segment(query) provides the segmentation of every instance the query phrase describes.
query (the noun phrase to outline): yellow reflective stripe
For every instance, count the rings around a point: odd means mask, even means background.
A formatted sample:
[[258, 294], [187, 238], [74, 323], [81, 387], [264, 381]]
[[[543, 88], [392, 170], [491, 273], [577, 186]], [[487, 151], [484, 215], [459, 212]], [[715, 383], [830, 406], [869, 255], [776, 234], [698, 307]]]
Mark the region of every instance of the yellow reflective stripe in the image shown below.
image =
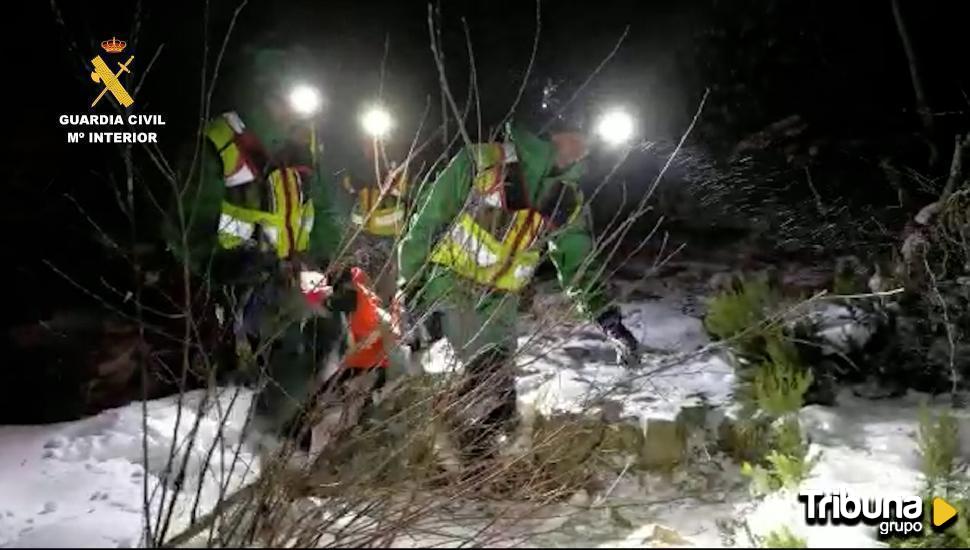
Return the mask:
[[528, 244], [520, 244], [518, 250], [512, 250], [512, 243], [500, 243], [486, 230], [476, 223], [474, 219], [467, 213], [462, 214], [458, 221], [434, 249], [430, 258], [432, 262], [449, 267], [458, 274], [484, 284], [491, 285], [502, 290], [517, 290], [526, 284], [531, 278], [540, 259], [539, 252], [527, 250], [541, 224], [541, 217], [537, 215], [529, 216], [529, 211], [517, 211], [518, 230], [526, 230], [533, 234], [524, 236], [522, 240], [528, 240]]
[[260, 210], [247, 208], [235, 205], [227, 201], [223, 201], [221, 208], [222, 213], [236, 219], [252, 223], [275, 223], [275, 215]]
[[513, 264], [507, 269], [503, 264], [498, 264], [488, 267], [483, 267], [476, 264], [466, 251], [453, 242], [449, 240], [439, 243], [431, 257], [431, 262], [447, 267], [458, 275], [482, 284], [509, 291], [519, 290], [529, 282], [541, 257], [535, 250], [521, 253], [513, 260]]
[[[232, 214], [240, 214], [244, 218], [248, 212], [225, 202], [223, 204], [223, 212], [221, 213], [217, 232], [217, 238], [220, 246], [226, 249], [230, 249], [239, 246], [252, 238], [255, 231], [256, 226], [254, 222], [243, 219]], [[226, 206], [231, 207], [227, 213]]]
[[[270, 174], [269, 181], [272, 192], [274, 211], [270, 216], [270, 221], [275, 227], [275, 243], [279, 257], [287, 257], [292, 250], [301, 251], [306, 249], [309, 244], [309, 232], [312, 227], [312, 220], [309, 227], [304, 219], [305, 213], [312, 208], [312, 202], [303, 203], [301, 180], [298, 170], [287, 168], [287, 179], [279, 169]], [[291, 242], [291, 235], [294, 242]]]
[[497, 143], [474, 144], [471, 153], [472, 160], [479, 171], [492, 167], [502, 159], [504, 151], [501, 145]]
[[536, 212], [528, 210], [517, 210], [515, 214], [512, 228], [509, 232], [504, 244], [512, 254], [529, 248], [541, 229], [542, 219], [541, 215]]
[[307, 249], [309, 245], [309, 239], [314, 223], [314, 210], [312, 202], [306, 202], [302, 208], [302, 214], [299, 221], [299, 231], [297, 235], [296, 251], [303, 251]]
[[[406, 216], [405, 207], [401, 200], [390, 191], [382, 197], [381, 189], [376, 187], [366, 187], [359, 192], [357, 201], [351, 213], [351, 220], [355, 225], [360, 226], [367, 232], [379, 236], [389, 236], [398, 234], [403, 228], [403, 223]], [[382, 203], [387, 205], [381, 207]]]
[[285, 218], [286, 214], [286, 207], [289, 201], [286, 196], [286, 191], [284, 187], [280, 170], [275, 170], [270, 174], [269, 181], [272, 192], [274, 206], [275, 206], [273, 218], [275, 227], [273, 229], [274, 234], [273, 243], [277, 248], [278, 256], [285, 257], [288, 253], [290, 246], [287, 235]]
[[[270, 212], [237, 206], [224, 201], [222, 205], [222, 211], [228, 223], [244, 223], [250, 226], [226, 225], [231, 229], [243, 227], [240, 231], [248, 234], [249, 239], [255, 231], [255, 224], [259, 224], [266, 238], [276, 249], [278, 257], [287, 257], [292, 250], [301, 251], [309, 247], [309, 235], [314, 225], [314, 209], [311, 201], [304, 202], [299, 171], [286, 167], [285, 179], [280, 170], [275, 170], [268, 178], [271, 190], [269, 194]], [[206, 128], [206, 135], [220, 153], [226, 185], [231, 187], [255, 181], [256, 177], [248, 165], [240, 162], [241, 154], [234, 141], [235, 136], [245, 130], [245, 125], [235, 112], [228, 112], [212, 121]], [[239, 236], [231, 231], [224, 231], [219, 234], [225, 233], [226, 242], [232, 244], [231, 238]]]
[[220, 152], [224, 148], [233, 140], [235, 133], [232, 128], [227, 122], [224, 117], [220, 116], [209, 123], [206, 128], [206, 133], [207, 137]]
[[236, 133], [227, 120], [225, 116], [221, 116], [211, 122], [207, 127], [206, 134], [208, 138], [213, 144], [220, 156], [223, 167], [223, 175], [228, 178], [236, 173], [240, 155], [238, 149], [233, 142]]
[[377, 210], [372, 217], [371, 224], [378, 226], [391, 226], [400, 223], [404, 218], [404, 210], [400, 207], [393, 207], [385, 209]]
[[223, 175], [226, 180], [226, 185], [231, 187], [244, 184], [255, 180], [255, 175], [247, 165], [240, 162], [241, 154], [234, 142], [235, 136], [245, 131], [245, 126], [235, 112], [230, 112], [222, 115], [207, 125], [206, 132], [207, 137], [213, 144], [220, 156], [223, 168]]
[[223, 233], [218, 233], [218, 242], [220, 246], [225, 249], [231, 249], [242, 245], [246, 240], [236, 236]]
[[464, 215], [458, 224], [454, 225], [449, 233], [448, 237], [462, 248], [470, 257], [474, 258], [476, 264], [483, 267], [488, 267], [499, 262], [502, 249], [490, 234], [473, 221], [470, 216]]

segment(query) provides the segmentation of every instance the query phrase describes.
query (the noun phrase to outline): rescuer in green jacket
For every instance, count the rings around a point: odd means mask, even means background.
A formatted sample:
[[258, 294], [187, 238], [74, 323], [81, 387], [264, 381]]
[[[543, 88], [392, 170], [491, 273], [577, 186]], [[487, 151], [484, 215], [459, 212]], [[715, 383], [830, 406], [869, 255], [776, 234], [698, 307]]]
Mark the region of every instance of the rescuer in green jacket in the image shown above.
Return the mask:
[[[324, 177], [313, 124], [320, 99], [314, 88], [290, 80], [297, 72], [287, 52], [276, 50], [256, 51], [245, 85], [237, 88], [229, 109], [221, 110], [206, 123], [200, 151], [184, 155], [184, 159], [197, 158], [195, 171], [189, 174], [181, 201], [187, 229], [187, 247], [181, 247], [178, 218], [170, 218], [166, 233], [171, 248], [194, 272], [212, 284], [222, 326], [238, 352], [248, 355], [261, 350], [269, 357], [268, 371], [272, 381], [265, 384], [257, 399], [257, 418], [268, 432], [288, 428], [314, 390], [320, 364], [319, 358], [340, 344], [338, 319], [317, 319], [308, 327], [304, 326], [300, 289], [303, 270], [325, 270], [338, 251], [343, 226], [333, 207], [333, 184]], [[308, 352], [306, 341], [313, 341], [320, 349]], [[306, 331], [319, 331], [318, 337], [307, 339]], [[328, 308], [341, 302], [335, 299], [328, 302]]]
[[[262, 50], [256, 53], [246, 87], [236, 94], [230, 108], [221, 111], [207, 123], [196, 169], [181, 200], [188, 227], [190, 263], [197, 273], [206, 273], [213, 255], [224, 258], [250, 256], [257, 252], [264, 252], [282, 259], [299, 257], [322, 266], [334, 256], [340, 241], [342, 223], [334, 207], [333, 184], [327, 177], [315, 138], [313, 112], [300, 113], [299, 109], [314, 109], [313, 88], [300, 89], [283, 78], [286, 55], [280, 50]], [[232, 261], [216, 261], [215, 268], [229, 262], [224, 274], [231, 278], [244, 265], [234, 266]], [[172, 225], [169, 242], [175, 242]], [[183, 252], [173, 245], [176, 254]]]
[[585, 225], [583, 197], [579, 187], [587, 145], [579, 133], [562, 132], [545, 139], [509, 125], [504, 143], [477, 144], [458, 153], [418, 203], [399, 248], [399, 303], [407, 319], [439, 317], [440, 323], [423, 323], [441, 328], [430, 333], [447, 338], [464, 364], [465, 378], [459, 391], [464, 418], [457, 419], [458, 447], [471, 456], [486, 456], [494, 451], [494, 437], [512, 425], [517, 413], [513, 357], [517, 347], [518, 292], [527, 285], [545, 253], [557, 269], [559, 282], [584, 317], [596, 321], [621, 351], [621, 359], [629, 365], [638, 361], [638, 342], [623, 324], [619, 310], [609, 305], [598, 276], [602, 268], [594, 253], [594, 243]]

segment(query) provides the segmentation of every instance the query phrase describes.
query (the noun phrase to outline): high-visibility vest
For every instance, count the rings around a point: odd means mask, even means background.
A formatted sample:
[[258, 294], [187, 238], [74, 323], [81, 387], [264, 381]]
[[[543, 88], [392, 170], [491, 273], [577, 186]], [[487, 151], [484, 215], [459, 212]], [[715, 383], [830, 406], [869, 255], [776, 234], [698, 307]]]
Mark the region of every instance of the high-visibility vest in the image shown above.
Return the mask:
[[[486, 144], [472, 152], [477, 168], [468, 204], [449, 231], [435, 246], [430, 257], [431, 262], [446, 266], [458, 275], [501, 290], [516, 291], [528, 284], [541, 258], [534, 245], [545, 221], [542, 214], [534, 208], [510, 209], [506, 203], [505, 190], [507, 169], [518, 161], [512, 144]], [[497, 224], [483, 221], [496, 218], [503, 219]]]
[[358, 197], [351, 214], [351, 221], [365, 232], [378, 236], [393, 236], [398, 235], [403, 231], [406, 214], [406, 205], [403, 199], [407, 184], [406, 175], [402, 173], [393, 183], [392, 187], [382, 194], [382, 189], [378, 186], [372, 186], [366, 187], [358, 192]]
[[[258, 237], [260, 245], [273, 248], [279, 258], [284, 258], [307, 249], [314, 220], [314, 206], [303, 190], [303, 177], [309, 172], [303, 167], [281, 167], [273, 170], [266, 179], [270, 191], [268, 195], [269, 211], [236, 205], [226, 201], [222, 201], [218, 232], [218, 241], [223, 248], [231, 249]], [[256, 181], [261, 171], [260, 163], [266, 160], [259, 142], [251, 132], [247, 132], [244, 124], [236, 113], [230, 111], [215, 119], [207, 126], [206, 134], [221, 156], [226, 187], [235, 187]]]
[[403, 228], [406, 215], [406, 206], [401, 198], [388, 192], [381, 200], [381, 189], [374, 187], [367, 187], [359, 191], [359, 196], [351, 216], [352, 222], [368, 233], [379, 236], [392, 236], [400, 234]]
[[[356, 368], [387, 367], [389, 362], [385, 346], [391, 342], [385, 342], [385, 337], [394, 338], [394, 333], [386, 334], [381, 332], [382, 314], [380, 298], [374, 293], [370, 286], [370, 282], [363, 270], [354, 266], [351, 270], [352, 282], [356, 292], [356, 308], [349, 318], [348, 342], [350, 351], [344, 359], [344, 363], [347, 367]], [[384, 322], [390, 323], [388, 318]]]

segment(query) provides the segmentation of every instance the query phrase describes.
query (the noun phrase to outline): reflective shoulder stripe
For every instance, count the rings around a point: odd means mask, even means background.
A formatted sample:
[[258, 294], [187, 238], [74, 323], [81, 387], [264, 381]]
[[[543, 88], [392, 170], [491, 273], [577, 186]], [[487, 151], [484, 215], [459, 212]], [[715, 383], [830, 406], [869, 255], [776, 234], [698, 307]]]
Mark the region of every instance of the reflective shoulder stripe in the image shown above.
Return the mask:
[[225, 213], [220, 215], [219, 228], [219, 232], [235, 236], [245, 240], [251, 238], [255, 231], [255, 224], [235, 218]]
[[273, 246], [277, 246], [279, 242], [279, 229], [275, 226], [267, 225], [262, 227], [262, 231], [268, 240]]
[[399, 208], [395, 208], [392, 212], [374, 217], [372, 223], [383, 226], [392, 225], [398, 223], [404, 219], [404, 212]]
[[503, 199], [501, 191], [494, 191], [483, 195], [484, 201], [487, 205], [497, 208], [503, 208]]
[[567, 220], [567, 224], [573, 224], [582, 213], [584, 206], [584, 195], [581, 189], [575, 184], [571, 184], [566, 186], [571, 189], [574, 194], [575, 201], [575, 205]]
[[312, 202], [309, 202], [304, 205], [303, 215], [301, 221], [302, 229], [308, 233], [313, 229], [315, 218], [315, 210], [314, 206]]
[[487, 244], [477, 237], [462, 223], [457, 223], [453, 227], [449, 234], [451, 239], [467, 253], [474, 258], [477, 264], [483, 267], [487, 267], [495, 264], [499, 262], [499, 258], [496, 252], [489, 249]]
[[233, 204], [227, 201], [222, 201], [221, 212], [233, 218], [252, 223], [260, 223], [264, 222], [271, 223], [275, 223], [275, 215], [258, 210], [241, 207]]
[[533, 265], [520, 264], [515, 267], [513, 275], [517, 279], [521, 281], [526, 281], [530, 279], [535, 271], [536, 265], [532, 264]]
[[234, 173], [225, 177], [225, 185], [228, 187], [233, 187], [245, 184], [255, 180], [255, 175], [247, 164], [243, 164], [241, 168]]
[[471, 159], [475, 164], [478, 171], [485, 170], [496, 165], [501, 160], [504, 155], [504, 151], [501, 145], [497, 143], [483, 143], [474, 145], [471, 154]]
[[243, 159], [240, 151], [236, 144], [235, 139], [246, 127], [235, 113], [226, 113], [211, 122], [206, 129], [206, 136], [214, 146], [219, 154], [222, 162], [224, 179], [226, 187], [232, 187], [244, 184], [255, 180], [255, 175], [250, 167]]
[[236, 134], [242, 133], [245, 129], [245, 126], [238, 114], [233, 111], [229, 111], [231, 112], [224, 113], [223, 117], [232, 129]]
[[513, 143], [504, 143], [502, 144], [504, 160], [507, 164], [508, 163], [518, 162], [516, 151]]

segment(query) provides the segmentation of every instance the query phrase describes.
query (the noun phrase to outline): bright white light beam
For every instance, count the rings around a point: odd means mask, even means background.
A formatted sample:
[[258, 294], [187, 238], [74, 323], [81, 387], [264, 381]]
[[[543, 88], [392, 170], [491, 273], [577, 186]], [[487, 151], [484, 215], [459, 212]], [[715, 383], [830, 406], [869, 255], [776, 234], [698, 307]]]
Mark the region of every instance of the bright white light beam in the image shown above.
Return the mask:
[[288, 97], [291, 109], [300, 116], [307, 117], [314, 115], [319, 111], [322, 103], [320, 92], [314, 87], [307, 85], [297, 85], [291, 91]]
[[615, 146], [623, 144], [627, 142], [633, 137], [635, 130], [634, 118], [627, 112], [618, 109], [609, 111], [602, 116], [596, 126], [596, 132], [600, 138], [609, 144]]
[[365, 111], [361, 117], [361, 124], [365, 132], [371, 136], [377, 138], [383, 137], [390, 131], [393, 126], [393, 120], [389, 112], [381, 106], [372, 107]]

